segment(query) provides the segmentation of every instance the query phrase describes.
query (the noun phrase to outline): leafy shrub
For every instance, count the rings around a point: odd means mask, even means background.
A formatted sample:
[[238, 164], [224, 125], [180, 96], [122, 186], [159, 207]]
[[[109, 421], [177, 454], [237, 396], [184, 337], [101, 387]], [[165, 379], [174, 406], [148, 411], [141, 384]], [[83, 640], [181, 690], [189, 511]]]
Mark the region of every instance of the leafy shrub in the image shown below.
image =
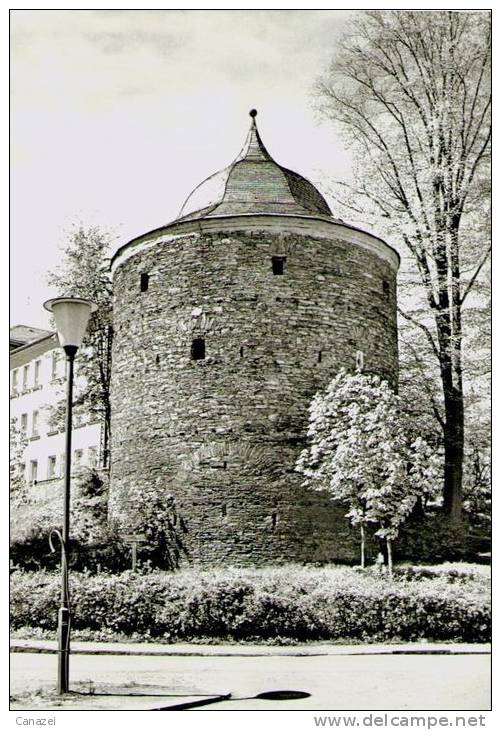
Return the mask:
[[[71, 573], [70, 582], [74, 629], [79, 629], [172, 640], [194, 640], [202, 638], [245, 640], [329, 640], [346, 639], [367, 641], [412, 640], [423, 639], [445, 641], [488, 641], [490, 636], [490, 598], [485, 576], [478, 578], [473, 570], [466, 583], [459, 571], [449, 568], [435, 576], [427, 575], [425, 579], [388, 581], [368, 571], [362, 572], [346, 567], [313, 568], [290, 566], [281, 568], [203, 571], [189, 570], [176, 573], [154, 572], [140, 574], [127, 571], [119, 575], [101, 574], [96, 575]], [[18, 572], [12, 575], [11, 600], [12, 625], [14, 629], [24, 626], [56, 629], [59, 595], [59, 575], [42, 572]]]
[[467, 563], [458, 562], [460, 563], [446, 563], [439, 565], [427, 565], [423, 566], [407, 565], [400, 565], [395, 568], [395, 576], [398, 580], [415, 581], [440, 577], [444, 578], [449, 582], [466, 582], [475, 581], [486, 586], [490, 585], [490, 566]]
[[473, 529], [466, 519], [457, 525], [451, 525], [450, 521], [440, 512], [429, 511], [424, 517], [411, 519], [402, 529], [398, 539], [395, 543], [395, 556], [397, 560], [426, 562], [435, 563], [445, 561], [477, 561], [479, 553], [490, 549], [489, 533], [483, 531], [480, 538], [478, 529]]
[[[102, 570], [124, 571], [130, 564], [130, 551], [108, 524], [107, 519], [107, 474], [88, 469], [73, 478], [71, 510], [70, 567], [74, 570], [89, 570], [94, 572]], [[18, 569], [29, 570], [56, 569], [61, 561], [58, 539], [54, 538], [56, 553], [50, 551], [49, 537], [54, 529], [62, 530], [63, 506], [61, 481], [54, 492], [44, 497], [34, 491], [25, 502], [13, 504], [11, 510], [10, 539], [10, 557], [12, 565]]]
[[[131, 565], [130, 550], [111, 530], [103, 530], [97, 542], [86, 542], [70, 539], [70, 566], [72, 570], [81, 571], [86, 569], [93, 572], [104, 570], [122, 571]], [[55, 570], [60, 565], [61, 559], [58, 540], [54, 539], [56, 550], [53, 554], [50, 550], [49, 538], [52, 528], [46, 530], [34, 531], [24, 539], [12, 541], [10, 547], [10, 559], [14, 569], [38, 571], [42, 569]]]
[[[104, 570], [116, 572], [126, 570], [131, 564], [131, 548], [124, 543], [116, 525], [108, 523], [108, 477], [105, 473], [89, 469], [76, 476], [72, 488], [71, 517], [70, 566], [73, 570], [87, 570], [93, 572]], [[56, 554], [50, 552], [49, 537], [54, 528], [62, 530], [63, 505], [61, 485], [45, 499], [36, 494], [29, 500], [11, 506], [10, 558], [14, 567], [26, 570], [55, 569], [60, 562], [59, 545]], [[161, 501], [157, 496], [157, 501], [145, 500], [145, 507], [136, 514], [137, 523], [129, 526], [128, 532], [145, 532], [147, 540], [141, 547], [141, 561], [162, 569], [176, 569], [181, 555], [186, 553], [181, 536], [185, 530], [182, 516], [178, 515], [173, 498]]]

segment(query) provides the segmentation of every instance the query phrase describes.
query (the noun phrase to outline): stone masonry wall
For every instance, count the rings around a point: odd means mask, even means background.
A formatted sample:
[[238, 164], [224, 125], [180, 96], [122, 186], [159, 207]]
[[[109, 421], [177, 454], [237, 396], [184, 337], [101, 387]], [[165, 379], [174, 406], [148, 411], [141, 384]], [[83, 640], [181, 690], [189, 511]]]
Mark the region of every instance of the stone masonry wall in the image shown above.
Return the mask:
[[[326, 386], [341, 367], [355, 369], [357, 351], [363, 352], [365, 372], [377, 372], [395, 384], [397, 379], [397, 349], [395, 271], [384, 259], [361, 247], [333, 238], [315, 237], [315, 220], [310, 225], [312, 235], [246, 230], [244, 219], [236, 219], [233, 232], [189, 232], [132, 255], [117, 267], [114, 279], [115, 304], [112, 397], [112, 448], [111, 512], [126, 531], [134, 521], [138, 499], [147, 499], [149, 494], [174, 495], [187, 532], [182, 535], [191, 561], [207, 564], [256, 564], [294, 561], [350, 561], [358, 557], [358, 537], [348, 526], [342, 508], [334, 507], [325, 495], [304, 490], [293, 466], [304, 443], [309, 402], [316, 391]], [[194, 338], [205, 339], [206, 359], [194, 360], [190, 354]], [[271, 256], [286, 256], [284, 275], [273, 275]], [[148, 289], [140, 292], [141, 274], [148, 274]]]

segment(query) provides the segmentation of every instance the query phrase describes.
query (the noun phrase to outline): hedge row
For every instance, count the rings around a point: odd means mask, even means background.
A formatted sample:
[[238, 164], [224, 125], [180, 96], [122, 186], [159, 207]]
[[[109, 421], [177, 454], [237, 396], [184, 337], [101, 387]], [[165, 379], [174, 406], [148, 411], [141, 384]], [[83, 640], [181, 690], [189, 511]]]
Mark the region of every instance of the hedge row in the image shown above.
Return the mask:
[[481, 584], [488, 588], [490, 587], [490, 565], [456, 562], [458, 563], [445, 563], [438, 565], [410, 565], [402, 564], [395, 567], [394, 572], [398, 580], [415, 581], [430, 579], [441, 577], [445, 579], [449, 582], [469, 582], [474, 581], [478, 584]]
[[[71, 597], [74, 628], [111, 631], [127, 635], [155, 637], [168, 641], [208, 638], [246, 640], [292, 639], [301, 641], [346, 639], [367, 641], [414, 640], [422, 639], [446, 641], [484, 642], [490, 639], [490, 607], [488, 591], [481, 581], [451, 583], [441, 577], [413, 582], [389, 582], [383, 578], [351, 568], [308, 568], [291, 566], [287, 568], [253, 570], [185, 571], [178, 573], [133, 573], [89, 575], [75, 573], [71, 577]], [[59, 576], [49, 573], [19, 573], [12, 575], [11, 598], [12, 625], [14, 629], [25, 626], [55, 629], [59, 597]]]

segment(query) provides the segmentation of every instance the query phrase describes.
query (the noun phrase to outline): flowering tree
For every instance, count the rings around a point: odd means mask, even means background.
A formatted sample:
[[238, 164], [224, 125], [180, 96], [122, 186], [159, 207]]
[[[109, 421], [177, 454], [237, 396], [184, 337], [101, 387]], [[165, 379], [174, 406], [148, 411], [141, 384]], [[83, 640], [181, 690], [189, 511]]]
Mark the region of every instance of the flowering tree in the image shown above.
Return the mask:
[[318, 393], [311, 402], [308, 435], [310, 444], [300, 455], [295, 469], [305, 476], [305, 486], [311, 489], [330, 492], [333, 500], [346, 505], [351, 525], [360, 527], [361, 539], [361, 566], [365, 566], [365, 530], [368, 523], [377, 525], [376, 535], [386, 540], [390, 573], [392, 568], [392, 542], [398, 535], [400, 526], [412, 510], [419, 496], [428, 494], [436, 489], [440, 479], [439, 459], [422, 437], [413, 437], [412, 423], [402, 407], [401, 401], [385, 381], [376, 376], [364, 375], [360, 372], [349, 374], [343, 370], [331, 382], [324, 393]]

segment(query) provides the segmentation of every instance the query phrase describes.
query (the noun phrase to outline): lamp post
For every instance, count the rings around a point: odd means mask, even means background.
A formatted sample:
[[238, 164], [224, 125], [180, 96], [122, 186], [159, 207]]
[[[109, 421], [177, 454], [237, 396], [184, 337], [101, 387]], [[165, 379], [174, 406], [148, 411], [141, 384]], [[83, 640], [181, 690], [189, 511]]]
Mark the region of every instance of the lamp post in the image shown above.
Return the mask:
[[58, 678], [57, 689], [59, 694], [67, 693], [69, 686], [70, 620], [70, 610], [68, 580], [69, 545], [70, 501], [71, 464], [73, 370], [75, 356], [81, 344], [90, 316], [98, 308], [95, 304], [85, 299], [61, 297], [52, 299], [44, 303], [44, 308], [52, 314], [55, 320], [60, 345], [65, 351], [68, 363], [67, 384], [66, 433], [63, 513], [63, 529], [61, 538], [61, 605], [58, 615]]

